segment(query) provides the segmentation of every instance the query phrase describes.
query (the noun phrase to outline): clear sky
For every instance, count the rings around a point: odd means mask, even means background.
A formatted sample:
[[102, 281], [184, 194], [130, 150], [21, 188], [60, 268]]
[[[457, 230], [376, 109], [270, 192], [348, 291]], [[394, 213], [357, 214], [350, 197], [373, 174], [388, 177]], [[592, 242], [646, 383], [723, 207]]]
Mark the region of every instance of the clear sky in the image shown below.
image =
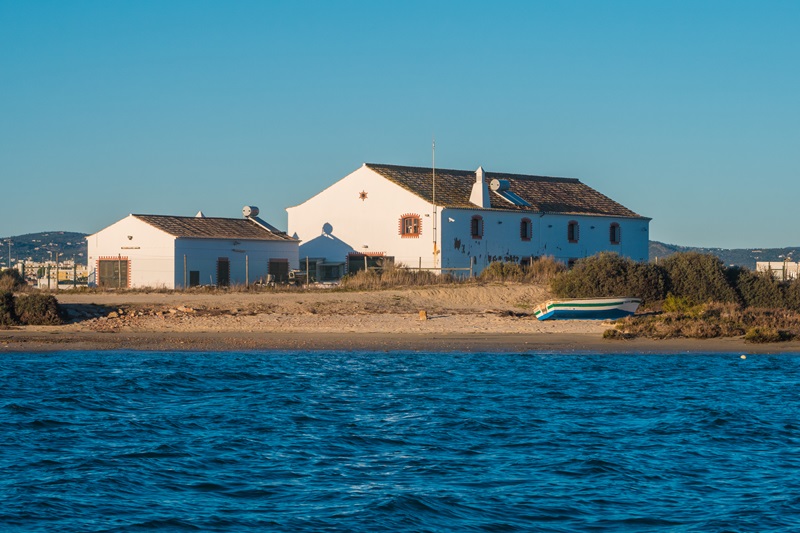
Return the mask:
[[297, 205], [366, 162], [422, 166], [431, 165], [431, 138], [436, 137], [436, 167], [575, 177], [642, 215], [652, 217], [650, 238], [675, 244], [714, 247], [771, 247], [800, 245], [796, 208], [800, 193], [800, 1], [434, 1], [70, 1], [0, 0], [0, 237], [47, 230], [95, 232], [131, 213], [240, 217], [242, 205], [259, 205], [263, 218], [285, 229], [287, 206]]

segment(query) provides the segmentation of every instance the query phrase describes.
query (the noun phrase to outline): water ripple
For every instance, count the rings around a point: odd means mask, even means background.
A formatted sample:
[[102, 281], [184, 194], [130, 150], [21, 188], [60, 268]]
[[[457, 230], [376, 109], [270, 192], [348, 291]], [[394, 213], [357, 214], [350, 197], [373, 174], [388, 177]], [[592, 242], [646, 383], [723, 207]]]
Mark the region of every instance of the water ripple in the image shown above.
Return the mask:
[[800, 529], [800, 430], [797, 394], [800, 390], [800, 357], [795, 355], [739, 357], [735, 355], [623, 355], [358, 353], [117, 353], [69, 352], [40, 354], [4, 354], [0, 367], [4, 396], [0, 413], [0, 498], [0, 528], [4, 531], [607, 531], [794, 531]]

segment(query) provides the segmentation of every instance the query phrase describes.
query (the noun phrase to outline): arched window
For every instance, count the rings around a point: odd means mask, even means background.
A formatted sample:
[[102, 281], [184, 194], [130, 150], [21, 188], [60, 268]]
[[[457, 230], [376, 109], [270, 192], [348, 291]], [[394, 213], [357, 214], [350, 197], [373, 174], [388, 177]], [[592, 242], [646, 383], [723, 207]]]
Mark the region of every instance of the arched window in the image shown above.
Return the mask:
[[402, 238], [418, 238], [421, 234], [421, 219], [419, 215], [413, 214], [404, 214], [399, 221], [399, 233]]
[[567, 235], [569, 243], [577, 243], [579, 239], [579, 226], [578, 222], [573, 220], [568, 223], [568, 235]]
[[610, 233], [609, 235], [611, 244], [620, 244], [621, 238], [621, 229], [619, 223], [612, 223], [610, 226]]
[[532, 236], [532, 224], [530, 218], [522, 218], [520, 225], [520, 236], [521, 240], [526, 241], [530, 241]]
[[472, 238], [477, 239], [481, 239], [483, 235], [484, 231], [484, 225], [482, 217], [478, 215], [474, 215], [471, 220], [471, 234]]

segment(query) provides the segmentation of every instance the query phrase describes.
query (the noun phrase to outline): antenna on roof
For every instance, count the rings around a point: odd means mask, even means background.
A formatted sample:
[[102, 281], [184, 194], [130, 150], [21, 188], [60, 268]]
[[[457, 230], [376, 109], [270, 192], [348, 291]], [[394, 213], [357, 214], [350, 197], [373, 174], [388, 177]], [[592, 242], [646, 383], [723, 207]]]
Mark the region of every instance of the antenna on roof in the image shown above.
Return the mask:
[[437, 244], [437, 216], [436, 193], [436, 184], [435, 161], [435, 135], [432, 139], [432, 192], [433, 214], [433, 267], [436, 268], [438, 251]]

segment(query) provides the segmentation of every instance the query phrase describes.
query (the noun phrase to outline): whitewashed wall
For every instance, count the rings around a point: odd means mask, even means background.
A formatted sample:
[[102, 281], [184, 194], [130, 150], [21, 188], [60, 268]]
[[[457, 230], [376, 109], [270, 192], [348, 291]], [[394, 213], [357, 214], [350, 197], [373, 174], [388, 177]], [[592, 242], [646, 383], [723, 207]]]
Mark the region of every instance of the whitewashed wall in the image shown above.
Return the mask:
[[[611, 251], [638, 261], [648, 261], [649, 222], [645, 219], [633, 219], [606, 217], [562, 215], [515, 212], [491, 210], [448, 209], [441, 212], [442, 248], [442, 266], [446, 268], [460, 268], [469, 267], [471, 257], [477, 274], [492, 261], [508, 261], [517, 262], [524, 258], [548, 255], [566, 263], [570, 260], [590, 256], [602, 251]], [[474, 214], [483, 217], [484, 233], [482, 239], [474, 239], [471, 234], [471, 221]], [[579, 223], [579, 237], [577, 243], [569, 243], [567, 236], [568, 223], [573, 220]], [[532, 228], [530, 242], [521, 239], [520, 224], [524, 218], [530, 219]], [[620, 225], [620, 244], [610, 243], [610, 226], [613, 222]]]
[[97, 268], [97, 260], [102, 257], [118, 257], [127, 258], [130, 262], [129, 274], [131, 287], [155, 287], [174, 288], [174, 237], [143, 222], [129, 214], [129, 216], [88, 237], [88, 265], [91, 272]]
[[[303, 240], [300, 247], [300, 258], [309, 257], [325, 258], [328, 262], [344, 262], [349, 252], [364, 253], [382, 253], [410, 266], [433, 267], [433, 240], [432, 205], [382, 177], [367, 167], [363, 166], [302, 204], [288, 208], [288, 234]], [[401, 238], [399, 225], [401, 217], [408, 214], [419, 215], [421, 222], [421, 233], [419, 238]], [[360, 192], [366, 192], [366, 199], [360, 199]]]
[[188, 286], [190, 271], [199, 271], [200, 285], [218, 284], [217, 275], [217, 260], [222, 257], [228, 257], [230, 270], [230, 285], [252, 283], [267, 275], [269, 259], [288, 259], [290, 269], [299, 269], [298, 250], [298, 243], [293, 241], [226, 240], [178, 238], [175, 244], [175, 263], [171, 273], [175, 287], [184, 287], [184, 255], [186, 260], [186, 282]]
[[290, 269], [299, 269], [298, 243], [294, 241], [278, 241], [195, 239], [176, 238], [130, 215], [116, 223], [87, 238], [90, 270], [95, 270], [100, 257], [120, 257], [129, 259], [130, 287], [180, 288], [184, 286], [184, 254], [187, 260], [186, 279], [188, 285], [188, 272], [197, 269], [200, 273], [200, 284], [217, 284], [217, 258], [228, 257], [230, 265], [230, 284], [245, 284], [248, 269], [250, 283], [266, 275], [269, 259], [288, 259]]
[[[382, 252], [409, 266], [453, 268], [468, 268], [473, 257], [476, 274], [494, 260], [516, 261], [533, 256], [551, 255], [564, 263], [603, 251], [612, 251], [639, 261], [648, 261], [649, 223], [648, 219], [636, 219], [513, 212], [500, 210], [438, 209], [439, 216], [437, 241], [440, 252], [436, 265], [433, 258], [432, 205], [384, 178], [367, 167], [363, 166], [302, 204], [288, 208], [288, 233], [301, 240], [300, 257], [324, 258], [330, 262], [343, 262], [349, 252], [366, 253]], [[405, 214], [418, 214], [423, 222], [421, 235], [418, 239], [400, 238], [399, 221]], [[472, 239], [471, 234], [471, 221], [473, 215], [483, 216], [484, 234], [483, 239]], [[579, 238], [577, 243], [567, 242], [567, 224], [572, 220], [579, 222]], [[529, 218], [532, 225], [531, 241], [522, 241], [520, 234], [520, 224], [523, 218]], [[621, 240], [619, 244], [610, 244], [610, 223], [620, 224]], [[358, 196], [363, 190], [367, 197], [364, 201]]]

